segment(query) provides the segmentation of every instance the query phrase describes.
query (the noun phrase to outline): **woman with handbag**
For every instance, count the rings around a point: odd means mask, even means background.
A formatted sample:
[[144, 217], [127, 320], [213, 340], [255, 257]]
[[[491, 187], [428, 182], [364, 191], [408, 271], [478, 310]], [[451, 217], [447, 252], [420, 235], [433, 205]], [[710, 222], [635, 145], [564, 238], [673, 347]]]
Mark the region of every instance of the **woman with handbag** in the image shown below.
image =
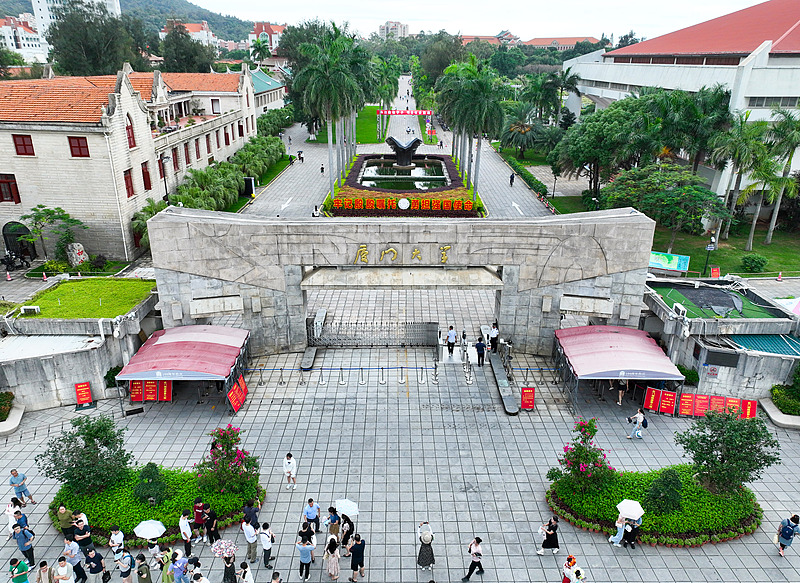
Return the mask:
[[544, 539], [541, 548], [537, 550], [537, 554], [542, 555], [544, 554], [544, 549], [552, 549], [552, 554], [557, 554], [559, 550], [559, 543], [557, 531], [558, 529], [558, 517], [554, 515], [549, 521], [540, 528], [540, 532], [544, 533]]
[[340, 557], [339, 546], [335, 535], [331, 534], [329, 538], [323, 558], [327, 560], [327, 572], [332, 581], [338, 580], [340, 573], [340, 568], [339, 561]]

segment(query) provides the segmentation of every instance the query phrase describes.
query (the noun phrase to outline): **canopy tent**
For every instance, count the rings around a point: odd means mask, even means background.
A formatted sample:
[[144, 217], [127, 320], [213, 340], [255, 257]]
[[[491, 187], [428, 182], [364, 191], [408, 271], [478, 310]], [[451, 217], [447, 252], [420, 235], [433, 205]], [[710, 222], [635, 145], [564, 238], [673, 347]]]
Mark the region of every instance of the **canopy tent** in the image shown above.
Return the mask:
[[226, 381], [232, 374], [235, 368], [245, 360], [249, 332], [245, 330], [220, 326], [195, 325], [172, 328], [155, 332], [145, 343], [116, 377], [117, 380], [131, 381], [164, 380], [205, 380]]
[[580, 379], [637, 379], [682, 381], [684, 377], [656, 343], [646, 332], [617, 326], [583, 326], [559, 330], [554, 333], [558, 343], [575, 375]]
[[570, 396], [573, 411], [577, 409], [577, 399], [578, 387], [581, 380], [627, 379], [636, 380], [671, 381], [682, 382], [685, 378], [656, 343], [646, 332], [618, 326], [582, 326], [555, 331], [553, 357], [556, 368], [565, 382], [566, 389]]

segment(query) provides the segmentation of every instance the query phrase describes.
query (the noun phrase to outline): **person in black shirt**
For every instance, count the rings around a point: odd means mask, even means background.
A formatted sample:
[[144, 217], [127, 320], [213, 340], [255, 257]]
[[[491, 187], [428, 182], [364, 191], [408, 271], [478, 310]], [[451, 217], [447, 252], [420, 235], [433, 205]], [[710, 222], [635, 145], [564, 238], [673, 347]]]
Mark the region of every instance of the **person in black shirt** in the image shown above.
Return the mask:
[[94, 548], [91, 536], [91, 528], [83, 522], [80, 518], [76, 523], [76, 526], [74, 532], [74, 538], [84, 555], [88, 555], [90, 549]]
[[101, 583], [102, 575], [106, 570], [106, 569], [103, 557], [93, 548], [89, 550], [87, 557], [86, 555], [85, 563], [89, 570], [88, 577], [88, 583]]

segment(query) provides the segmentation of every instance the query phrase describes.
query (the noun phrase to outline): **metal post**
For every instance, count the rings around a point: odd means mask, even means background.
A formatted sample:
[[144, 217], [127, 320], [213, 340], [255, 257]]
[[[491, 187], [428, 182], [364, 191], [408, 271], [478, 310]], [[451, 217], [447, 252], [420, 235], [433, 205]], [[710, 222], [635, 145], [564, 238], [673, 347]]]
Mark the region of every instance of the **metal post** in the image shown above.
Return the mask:
[[258, 385], [259, 387], [263, 387], [265, 384], [263, 378], [264, 367], [262, 366], [259, 370], [260, 377], [259, 380]]
[[319, 372], [319, 374], [318, 385], [323, 386], [327, 385], [327, 381], [326, 380], [325, 382], [323, 369], [321, 368]]
[[358, 382], [360, 386], [366, 385], [366, 381], [364, 376], [364, 372], [363, 368], [360, 368], [359, 376], [359, 380]]
[[435, 360], [434, 365], [432, 380], [431, 379], [432, 384], [437, 385], [439, 384], [438, 375], [438, 362], [436, 361]]
[[381, 367], [379, 371], [379, 384], [381, 385], [385, 385], [387, 381], [386, 382], [385, 370], [384, 372], [384, 367]]
[[285, 386], [286, 383], [283, 377], [283, 368], [280, 368], [280, 374], [278, 384], [280, 386]]
[[418, 385], [422, 385], [427, 383], [426, 374], [424, 367], [420, 366], [418, 377]]
[[472, 385], [473, 383], [473, 376], [471, 367], [468, 365], [467, 369], [465, 371], [465, 376], [466, 384], [468, 385]]
[[340, 367], [339, 381], [339, 385], [345, 385], [348, 383], [347, 382], [344, 378], [343, 369], [344, 368]]
[[404, 385], [402, 384], [406, 384], [405, 370], [404, 367], [400, 367], [400, 373], [399, 384]]

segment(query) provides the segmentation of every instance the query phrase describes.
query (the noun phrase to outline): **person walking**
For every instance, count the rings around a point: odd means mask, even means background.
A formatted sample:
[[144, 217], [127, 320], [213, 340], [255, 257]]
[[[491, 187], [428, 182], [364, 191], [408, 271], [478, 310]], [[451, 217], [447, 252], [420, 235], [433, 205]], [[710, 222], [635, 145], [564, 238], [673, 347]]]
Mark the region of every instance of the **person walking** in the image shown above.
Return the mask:
[[331, 534], [329, 538], [324, 557], [327, 561], [327, 572], [332, 581], [338, 580], [340, 573], [340, 569], [339, 558], [340, 560], [339, 544], [335, 535]]
[[47, 561], [41, 561], [37, 570], [37, 574], [35, 583], [54, 583], [54, 569], [49, 567]]
[[170, 566], [168, 567], [168, 571], [174, 578], [175, 583], [189, 583], [187, 572], [188, 560], [185, 556], [181, 557], [177, 551], [172, 553]]
[[287, 490], [291, 488], [296, 489], [297, 484], [296, 480], [297, 462], [290, 452], [288, 453], [283, 461], [283, 471], [288, 483], [286, 487]]
[[223, 557], [223, 583], [237, 583], [236, 578], [235, 555]]
[[[114, 559], [116, 564], [120, 570], [120, 575], [123, 583], [132, 583], [132, 572], [134, 565], [134, 559], [130, 553], [124, 549], [122, 549], [119, 558]], [[188, 580], [183, 580], [182, 583], [188, 583]], [[178, 578], [176, 574], [176, 581]]]
[[432, 547], [432, 543], [434, 538], [434, 533], [428, 521], [419, 523], [417, 530], [418, 538], [420, 542], [420, 548], [418, 553], [417, 564], [424, 570], [430, 570], [435, 563], [435, 558]]
[[[298, 532], [298, 536], [301, 542], [307, 542], [316, 548], [316, 540], [314, 531], [309, 522], [303, 522], [301, 528]], [[315, 557], [312, 549], [311, 553], [311, 562], [314, 563], [315, 561]]]
[[312, 560], [312, 552], [315, 548], [310, 541], [303, 539], [295, 545], [299, 553], [300, 557], [299, 572], [301, 581], [310, 579], [310, 567]]
[[20, 474], [16, 469], [11, 469], [11, 478], [9, 479], [9, 483], [14, 489], [16, 497], [22, 502], [22, 507], [26, 506], [25, 500], [26, 496], [31, 504], [36, 504], [36, 503], [27, 487], [27, 477], [24, 473]]
[[455, 344], [457, 339], [457, 335], [455, 331], [453, 326], [450, 326], [447, 334], [447, 338], [446, 340], [447, 342], [448, 354], [453, 357]]
[[197, 535], [193, 542], [196, 544], [201, 542], [207, 542], [207, 535], [205, 531], [204, 504], [201, 497], [196, 497], [193, 507], [193, 516], [192, 529]]
[[575, 558], [573, 555], [569, 555], [564, 563], [562, 571], [563, 573], [562, 583], [575, 583], [577, 580], [576, 572], [577, 568], [577, 563]]
[[499, 335], [499, 330], [496, 322], [492, 324], [491, 329], [489, 333], [489, 338], [491, 350], [493, 353], [497, 353], [497, 346]]
[[179, 519], [179, 526], [180, 534], [184, 544], [184, 555], [186, 559], [192, 555], [192, 530], [189, 518], [191, 512], [186, 508]]
[[101, 583], [103, 574], [106, 572], [106, 568], [103, 557], [93, 547], [85, 558], [86, 564], [89, 570], [87, 583]]
[[25, 557], [27, 564], [31, 565], [35, 564], [33, 542], [35, 540], [35, 536], [29, 529], [23, 529], [21, 525], [17, 523], [14, 525], [12, 533], [9, 536], [7, 540], [13, 539], [17, 542], [18, 548]]
[[324, 164], [322, 164], [320, 168], [320, 171], [323, 176], [324, 174]]
[[635, 437], [642, 439], [641, 429], [643, 428], [643, 423], [645, 418], [643, 409], [639, 408], [636, 414], [628, 418], [628, 423], [633, 423], [633, 427], [630, 433], [627, 437], [628, 439], [632, 439]]
[[800, 517], [796, 514], [781, 521], [778, 532], [779, 555], [784, 557], [784, 550], [792, 544], [794, 538], [800, 531]]
[[515, 178], [515, 174], [513, 172], [510, 176], [509, 181], [510, 187], [513, 187]]
[[271, 569], [274, 567], [270, 564], [270, 560], [274, 560], [276, 557], [271, 554], [272, 545], [275, 541], [274, 533], [271, 531], [269, 523], [264, 522], [261, 527], [258, 533], [259, 539], [262, 547], [264, 564], [265, 568]]
[[71, 565], [67, 561], [63, 555], [58, 558], [56, 567], [53, 574], [53, 578], [56, 583], [75, 583], [74, 571]]
[[204, 518], [204, 522], [209, 544], [215, 542], [221, 538], [218, 528], [218, 521], [216, 512], [210, 508], [210, 504], [204, 502], [203, 508]]
[[618, 406], [622, 406], [622, 401], [625, 394], [629, 389], [629, 381], [621, 379], [616, 381], [617, 383], [618, 397], [617, 402]]
[[151, 577], [150, 570], [145, 554], [139, 553], [136, 557], [136, 567], [137, 583], [151, 583]]
[[554, 515], [546, 524], [542, 525], [541, 528], [545, 535], [541, 548], [537, 552], [537, 554], [542, 555], [544, 554], [544, 549], [552, 549], [552, 554], [557, 554], [559, 550], [559, 543], [557, 531], [558, 529], [558, 517]]
[[11, 558], [9, 564], [10, 565], [9, 570], [10, 583], [28, 583], [28, 579], [29, 567], [25, 561], [15, 558]]
[[303, 519], [311, 524], [314, 524], [316, 533], [320, 533], [320, 506], [311, 498], [309, 498], [306, 506], [305, 506], [301, 515], [301, 519]]
[[336, 508], [332, 506], [328, 508], [329, 515], [328, 520], [328, 529], [330, 534], [334, 535], [338, 543], [339, 538], [341, 522], [341, 518], [338, 514]]
[[483, 341], [483, 337], [479, 337], [477, 342], [475, 345], [477, 356], [477, 367], [483, 367], [485, 357], [486, 345]]
[[353, 541], [348, 549], [351, 555], [351, 569], [353, 573], [352, 577], [348, 578], [351, 583], [355, 583], [360, 572], [361, 578], [365, 578], [365, 550], [366, 544], [359, 533], [353, 535]]
[[247, 544], [247, 554], [246, 558], [252, 563], [255, 563], [258, 559], [258, 544], [259, 540], [257, 535], [255, 526], [253, 526], [249, 520], [245, 520], [242, 524], [242, 528]]
[[173, 552], [172, 548], [168, 547], [157, 558], [162, 575], [161, 579], [161, 583], [174, 583], [174, 575], [168, 570], [171, 565], [171, 557]]
[[614, 535], [610, 536], [608, 540], [610, 544], [611, 543], [616, 547], [621, 547], [620, 543], [624, 534], [626, 523], [625, 517], [621, 513], [616, 520], [615, 524], [617, 531]]
[[623, 547], [627, 548], [628, 543], [631, 545], [631, 549], [635, 549], [640, 527], [642, 523], [642, 516], [637, 519], [628, 519], [627, 524], [623, 532]]
[[71, 535], [67, 535], [64, 540], [64, 548], [61, 554], [66, 557], [67, 562], [72, 566], [76, 579], [76, 583], [86, 583], [88, 579], [87, 573], [86, 572], [81, 564], [81, 559], [83, 555], [78, 544], [74, 541], [74, 537]]
[[116, 560], [121, 553], [123, 548], [124, 535], [120, 530], [119, 526], [115, 525], [110, 525], [110, 532], [109, 545]]
[[350, 517], [343, 513], [341, 516], [342, 520], [341, 535], [341, 546], [344, 551], [342, 556], [346, 557], [350, 556], [349, 549], [349, 545], [350, 539], [354, 531], [354, 524]]
[[481, 537], [476, 537], [468, 544], [468, 553], [470, 554], [471, 560], [468, 571], [465, 577], [462, 577], [462, 582], [469, 581], [471, 576], [476, 570], [479, 575], [483, 574], [484, 570], [482, 566], [482, 549], [481, 545], [482, 541]]
[[17, 523], [15, 516], [17, 511], [21, 511], [23, 504], [17, 497], [12, 497], [4, 512], [8, 521], [8, 530], [9, 534], [12, 534], [14, 525]]
[[240, 565], [240, 569], [237, 573], [239, 580], [243, 583], [254, 583], [254, 580], [252, 572], [249, 568], [248, 562], [244, 561]]

